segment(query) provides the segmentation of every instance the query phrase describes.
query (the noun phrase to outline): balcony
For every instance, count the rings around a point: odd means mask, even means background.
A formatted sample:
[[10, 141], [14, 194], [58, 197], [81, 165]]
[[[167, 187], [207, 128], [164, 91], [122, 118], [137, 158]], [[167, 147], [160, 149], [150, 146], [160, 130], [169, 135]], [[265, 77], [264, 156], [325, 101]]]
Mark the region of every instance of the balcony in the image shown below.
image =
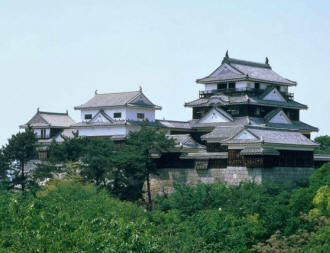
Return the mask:
[[[221, 89], [207, 90], [203, 91], [199, 91], [199, 97], [202, 98], [207, 98], [213, 95], [222, 93], [223, 94], [232, 96], [233, 95], [250, 94], [248, 95], [254, 96], [258, 96], [262, 94], [266, 90], [262, 89], [253, 88], [247, 87], [243, 87], [245, 88], [233, 88]], [[280, 92], [282, 96], [286, 99], [293, 99], [294, 95], [293, 93], [281, 92]]]

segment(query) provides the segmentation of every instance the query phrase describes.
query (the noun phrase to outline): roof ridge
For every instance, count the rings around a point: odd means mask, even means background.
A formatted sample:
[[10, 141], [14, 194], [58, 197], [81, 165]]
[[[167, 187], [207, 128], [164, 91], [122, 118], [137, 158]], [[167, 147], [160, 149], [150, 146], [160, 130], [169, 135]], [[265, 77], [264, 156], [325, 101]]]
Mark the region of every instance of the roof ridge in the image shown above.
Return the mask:
[[131, 91], [117, 92], [102, 93], [98, 93], [94, 95], [103, 95], [116, 94], [131, 93], [143, 93], [139, 90], [137, 91]]
[[67, 115], [68, 117], [68, 112], [63, 113], [57, 112], [50, 112], [42, 111], [38, 111], [39, 114], [44, 114], [59, 115], [64, 115], [62, 116]]
[[269, 64], [257, 62], [250, 61], [238, 59], [226, 57], [224, 57], [222, 63], [232, 64], [246, 65], [256, 67], [271, 69], [271, 66]]
[[251, 129], [263, 130], [270, 131], [276, 131], [289, 132], [293, 132], [300, 133], [299, 130], [300, 129], [292, 129], [284, 128], [280, 128], [265, 126], [249, 125], [250, 126], [246, 126], [246, 128]]
[[176, 122], [184, 123], [188, 123], [191, 121], [189, 120], [190, 121], [185, 121], [173, 120], [159, 119], [155, 119], [159, 121], [163, 121]]

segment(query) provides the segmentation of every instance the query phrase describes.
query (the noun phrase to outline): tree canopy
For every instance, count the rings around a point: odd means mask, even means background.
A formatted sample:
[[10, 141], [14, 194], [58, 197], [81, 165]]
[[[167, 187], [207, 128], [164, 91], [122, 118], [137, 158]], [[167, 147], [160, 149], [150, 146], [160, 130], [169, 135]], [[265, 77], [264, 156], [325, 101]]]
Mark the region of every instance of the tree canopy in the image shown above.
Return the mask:
[[247, 181], [238, 186], [229, 186], [222, 183], [210, 185], [200, 184], [195, 187], [177, 186], [176, 192], [169, 196], [156, 198], [152, 212], [146, 212], [139, 205], [111, 197], [107, 192], [94, 184], [78, 182], [74, 180], [53, 180], [35, 194], [5, 191], [0, 191], [0, 247], [3, 252], [21, 252], [22, 248], [27, 252], [168, 252], [234, 252], [286, 253], [297, 252], [329, 252], [329, 189], [330, 181], [324, 179], [330, 176], [330, 163], [316, 170], [309, 185], [298, 189], [294, 189], [274, 184], [255, 184]]
[[315, 138], [314, 141], [315, 141], [321, 145], [316, 149], [315, 153], [316, 152], [317, 153], [326, 154], [330, 154], [330, 136], [326, 135], [324, 136], [320, 136]]
[[150, 127], [143, 125], [139, 131], [131, 132], [124, 147], [119, 150], [116, 154], [115, 159], [117, 167], [125, 172], [129, 181], [133, 183], [128, 184], [132, 187], [127, 188], [128, 192], [126, 192], [127, 199], [137, 199], [142, 193], [142, 187], [144, 182], [146, 181], [147, 187], [147, 209], [151, 211], [152, 203], [150, 185], [150, 174], [153, 173], [157, 174], [157, 170], [156, 165], [152, 157], [153, 153], [157, 155], [167, 151], [170, 147], [174, 146], [174, 140], [167, 138], [165, 132], [158, 129], [160, 128]]
[[36, 152], [36, 146], [37, 140], [34, 132], [31, 127], [27, 127], [24, 132], [20, 132], [14, 135], [12, 135], [7, 144], [3, 149], [3, 153], [4, 157], [8, 164], [8, 170], [11, 174], [12, 178], [11, 182], [13, 187], [20, 185], [20, 189], [24, 191], [28, 182], [29, 176], [27, 173], [25, 166], [27, 162], [31, 160], [36, 158], [37, 153]]

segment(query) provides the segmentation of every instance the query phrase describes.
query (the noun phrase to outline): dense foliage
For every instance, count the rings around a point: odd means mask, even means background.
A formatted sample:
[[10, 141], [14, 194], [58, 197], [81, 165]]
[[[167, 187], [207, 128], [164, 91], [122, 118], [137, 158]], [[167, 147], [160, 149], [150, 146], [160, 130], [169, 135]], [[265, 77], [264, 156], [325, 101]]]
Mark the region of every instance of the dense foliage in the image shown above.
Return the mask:
[[150, 173], [157, 173], [156, 164], [152, 158], [152, 154], [158, 154], [162, 152], [166, 152], [170, 147], [174, 146], [174, 141], [166, 137], [165, 132], [154, 127], [152, 128], [144, 126], [139, 131], [131, 132], [124, 147], [119, 150], [115, 155], [115, 166], [121, 170], [126, 172], [127, 179], [135, 183], [132, 183], [125, 193], [127, 199], [133, 200], [142, 197], [142, 187], [144, 182], [146, 181], [147, 187], [147, 209], [151, 211], [152, 205], [150, 186]]
[[139, 131], [130, 132], [125, 145], [116, 151], [112, 140], [103, 138], [93, 138], [79, 137], [77, 133], [71, 138], [64, 137], [64, 141], [61, 143], [54, 142], [50, 144], [48, 163], [44, 163], [39, 165], [34, 173], [36, 177], [42, 180], [46, 178], [62, 172], [67, 174], [67, 163], [77, 163], [80, 176], [88, 181], [104, 187], [112, 194], [124, 200], [129, 200], [134, 201], [142, 199], [142, 191], [144, 182], [147, 181], [147, 190], [148, 194], [147, 209], [151, 210], [151, 199], [149, 179], [150, 173], [156, 173], [156, 167], [152, 158], [152, 154], [163, 152], [174, 145], [174, 141], [167, 138], [164, 132], [159, 129], [154, 127], [150, 127], [146, 124], [141, 126]]
[[[35, 156], [35, 137], [31, 129], [12, 136], [7, 145], [0, 150], [0, 252], [181, 252], [263, 252], [267, 253], [312, 252], [322, 253], [330, 252], [330, 228], [329, 224], [330, 210], [330, 162], [313, 172], [308, 184], [296, 189], [284, 185], [243, 183], [238, 186], [229, 186], [222, 183], [211, 185], [201, 184], [195, 187], [191, 187], [180, 185], [176, 186], [176, 192], [169, 196], [157, 197], [153, 203], [153, 211], [149, 187], [147, 205], [123, 201], [124, 199], [135, 201], [142, 198], [142, 185], [146, 180], [149, 186], [149, 173], [158, 173], [150, 157], [171, 147], [174, 143], [166, 138], [165, 134], [153, 128], [142, 127], [140, 131], [131, 133], [124, 147], [117, 152], [112, 141], [104, 139], [91, 139], [80, 137], [76, 134], [73, 138], [64, 138], [64, 143], [51, 143], [49, 161], [40, 164], [33, 172], [25, 173], [24, 164]], [[322, 152], [328, 152], [328, 136], [318, 140], [321, 144]], [[63, 178], [49, 181], [45, 186], [37, 184], [55, 176]]]
[[324, 136], [320, 136], [315, 138], [314, 141], [315, 141], [321, 145], [316, 149], [315, 153], [316, 152], [317, 153], [326, 154], [330, 154], [330, 136], [326, 135]]
[[153, 211], [147, 212], [142, 208], [132, 203], [114, 199], [100, 186], [79, 182], [73, 179], [67, 180], [54, 180], [35, 194], [28, 192], [20, 192], [14, 193], [4, 190], [0, 192], [0, 252], [39, 252], [236, 252], [330, 252], [329, 240], [330, 230], [329, 224], [330, 208], [330, 164], [326, 164], [315, 171], [308, 186], [297, 189], [276, 185], [247, 183], [229, 187], [223, 184], [209, 185], [201, 184], [195, 187], [177, 186], [177, 192], [167, 197], [157, 197]]
[[31, 127], [27, 127], [25, 131], [12, 135], [8, 142], [2, 149], [0, 152], [0, 180], [2, 183], [6, 182], [7, 183], [6, 187], [11, 188], [15, 188], [20, 189], [24, 191], [26, 187], [29, 183], [33, 183], [30, 179], [25, 167], [26, 163], [35, 158], [36, 158], [36, 144], [37, 140], [34, 132]]

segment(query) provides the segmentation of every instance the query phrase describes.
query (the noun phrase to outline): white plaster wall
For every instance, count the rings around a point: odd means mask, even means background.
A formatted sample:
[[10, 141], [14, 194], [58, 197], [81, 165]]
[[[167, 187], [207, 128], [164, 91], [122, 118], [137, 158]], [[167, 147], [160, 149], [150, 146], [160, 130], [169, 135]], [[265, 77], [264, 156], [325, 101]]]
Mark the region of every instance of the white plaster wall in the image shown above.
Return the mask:
[[[121, 113], [121, 118], [117, 118], [114, 120], [122, 120], [126, 119], [126, 108], [124, 107], [120, 107], [118, 108], [104, 109], [104, 112], [110, 117], [114, 119], [114, 113], [119, 112]], [[100, 109], [86, 110], [82, 110], [81, 113], [81, 121], [83, 122], [87, 121], [85, 119], [85, 114], [92, 114], [92, 118], [98, 113], [101, 108]]]
[[229, 122], [229, 120], [224, 116], [214, 109], [213, 109], [205, 115], [199, 122], [199, 123], [203, 123], [220, 122]]
[[144, 113], [145, 115], [144, 121], [145, 120], [147, 120], [151, 122], [155, 121], [155, 112], [154, 110], [142, 109], [131, 108], [127, 108], [126, 113], [127, 120], [131, 120], [135, 121], [142, 120], [137, 118], [137, 113]]
[[[155, 121], [155, 111], [150, 109], [140, 108], [142, 109], [132, 108], [119, 107], [117, 108], [104, 109], [104, 112], [110, 117], [115, 120], [132, 120], [136, 121], [141, 119], [137, 119], [137, 113], [144, 113], [145, 115], [145, 119], [147, 119], [150, 121]], [[92, 118], [93, 117], [100, 111], [98, 110], [82, 110], [81, 113], [81, 118], [82, 122], [85, 122], [85, 115], [88, 114], [92, 114]], [[114, 113], [118, 112], [122, 113], [121, 114], [121, 118], [114, 118]]]
[[[115, 120], [125, 120], [126, 118], [126, 108], [124, 107], [121, 107], [117, 108], [105, 109], [104, 112], [110, 117]], [[121, 118], [114, 118], [114, 113], [121, 113]]]
[[209, 91], [217, 89], [217, 84], [205, 84], [205, 91]]
[[85, 119], [85, 115], [88, 114], [92, 114], [92, 118], [96, 115], [99, 110], [81, 110], [81, 121], [83, 122], [87, 121]]
[[34, 129], [34, 132], [39, 139], [41, 135], [41, 129]]
[[95, 128], [80, 128], [79, 131], [79, 136], [107, 136], [124, 135], [126, 136], [128, 132], [126, 126], [116, 126], [118, 127], [113, 127]]
[[269, 86], [268, 85], [264, 83], [260, 83], [260, 89], [265, 89]]
[[236, 86], [234, 86], [238, 89], [246, 89], [248, 86], [248, 82], [244, 81], [246, 82], [242, 81], [239, 81], [241, 82], [236, 82]]

